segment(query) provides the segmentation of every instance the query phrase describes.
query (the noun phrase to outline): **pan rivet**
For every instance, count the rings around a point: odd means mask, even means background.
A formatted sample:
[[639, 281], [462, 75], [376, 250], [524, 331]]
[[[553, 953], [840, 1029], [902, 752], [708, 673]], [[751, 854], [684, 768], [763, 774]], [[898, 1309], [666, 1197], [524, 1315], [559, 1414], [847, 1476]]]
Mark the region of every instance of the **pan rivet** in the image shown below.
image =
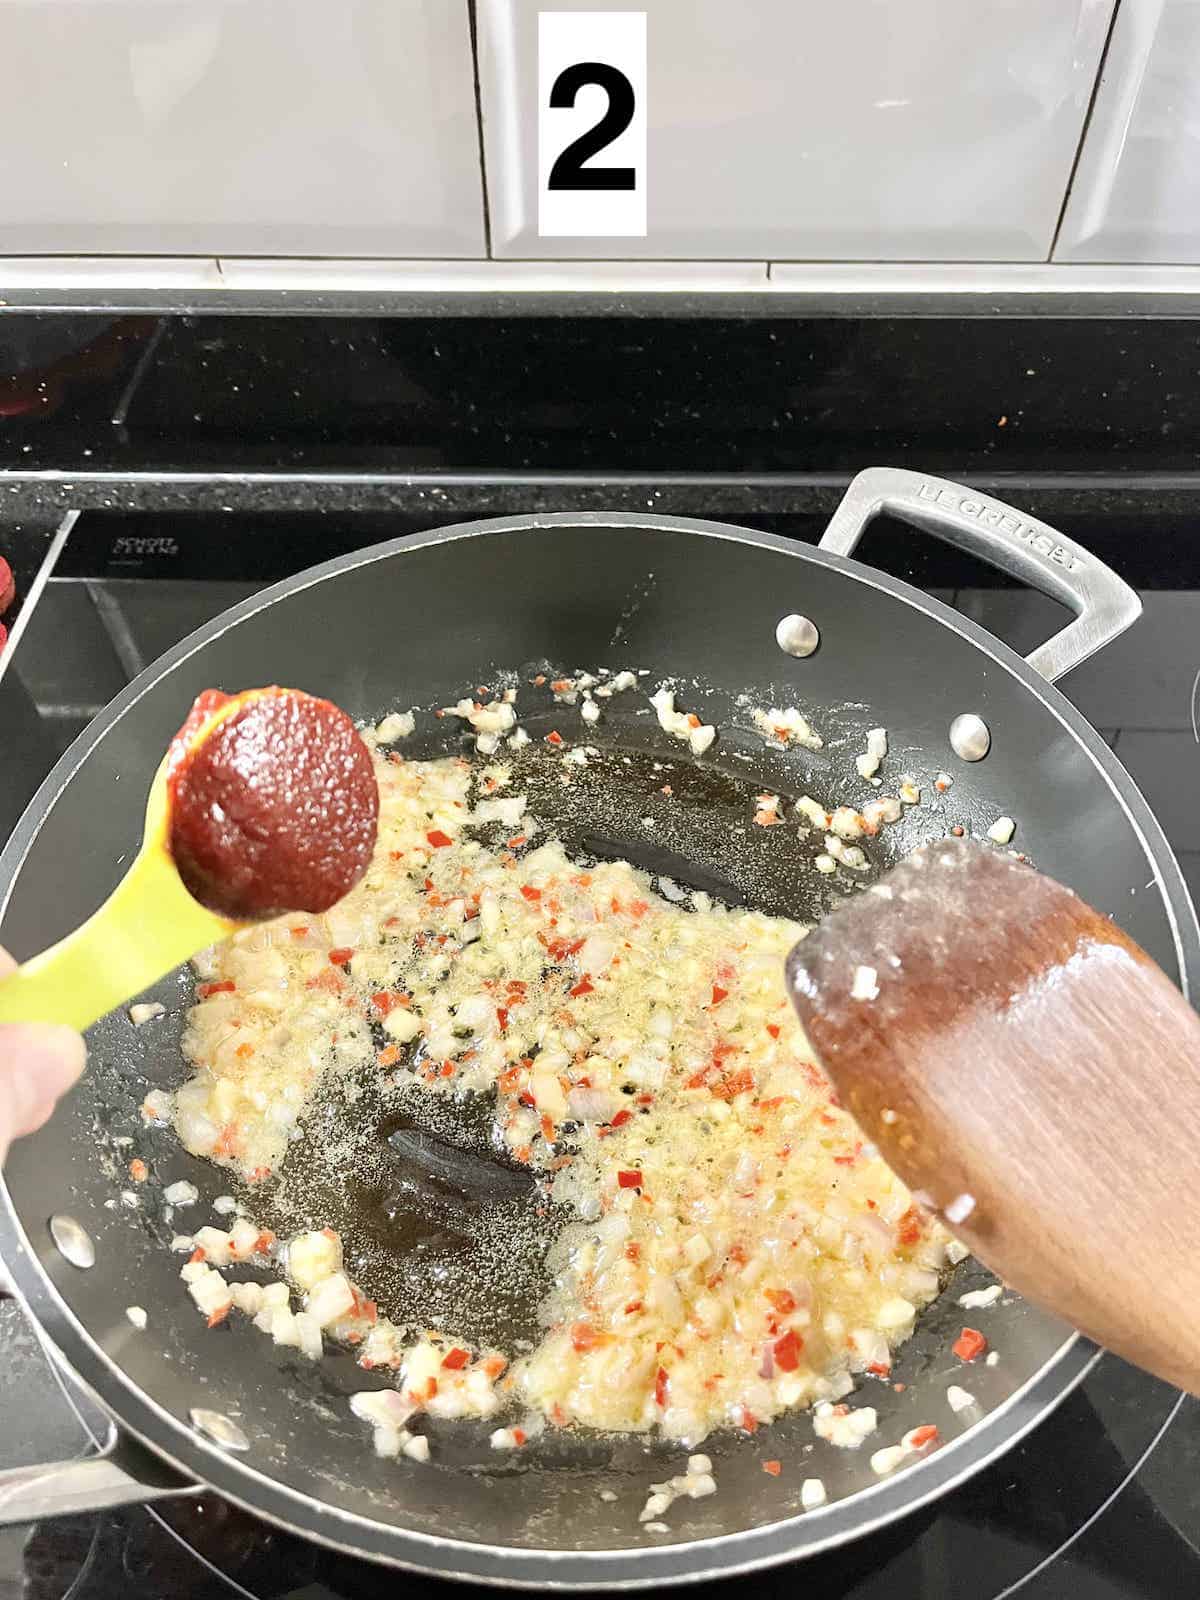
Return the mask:
[[811, 620], [798, 614], [792, 614], [781, 619], [776, 628], [776, 640], [781, 650], [797, 658], [807, 657], [814, 653], [820, 641], [819, 631]]
[[987, 724], [976, 714], [966, 713], [956, 717], [950, 725], [949, 740], [955, 754], [965, 761], [974, 762], [981, 760], [989, 753], [991, 738]]
[[77, 1221], [65, 1214], [55, 1214], [49, 1220], [49, 1230], [54, 1243], [61, 1255], [73, 1266], [86, 1270], [94, 1266], [96, 1258], [95, 1246], [89, 1234]]
[[222, 1412], [204, 1408], [192, 1408], [189, 1414], [192, 1424], [214, 1442], [223, 1448], [234, 1451], [247, 1451], [250, 1447], [250, 1441], [240, 1426]]

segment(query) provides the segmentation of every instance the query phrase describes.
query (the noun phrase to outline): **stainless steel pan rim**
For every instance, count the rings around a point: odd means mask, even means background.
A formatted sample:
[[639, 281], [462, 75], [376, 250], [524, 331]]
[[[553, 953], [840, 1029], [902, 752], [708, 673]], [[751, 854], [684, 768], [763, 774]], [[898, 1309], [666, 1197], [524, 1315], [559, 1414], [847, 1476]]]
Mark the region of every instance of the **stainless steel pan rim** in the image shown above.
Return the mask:
[[[0, 1252], [15, 1287], [66, 1362], [120, 1419], [120, 1426], [182, 1472], [205, 1481], [237, 1504], [339, 1550], [451, 1576], [513, 1586], [636, 1588], [750, 1570], [836, 1546], [882, 1526], [937, 1497], [1010, 1447], [1077, 1384], [1097, 1357], [1092, 1346], [1072, 1335], [1040, 1371], [966, 1435], [906, 1472], [807, 1516], [702, 1540], [646, 1548], [585, 1551], [538, 1550], [443, 1539], [358, 1517], [300, 1495], [213, 1447], [132, 1384], [66, 1307], [29, 1248], [10, 1195], [0, 1182]], [[716, 523], [663, 517], [594, 513], [480, 521], [393, 541], [336, 559], [256, 595], [179, 644], [123, 692], [56, 765], [0, 857], [0, 913], [23, 860], [60, 791], [107, 733], [164, 674], [226, 629], [287, 595], [353, 568], [389, 559], [405, 550], [500, 533], [565, 526], [588, 529], [644, 527], [757, 546], [828, 567], [939, 620], [1033, 693], [1088, 754], [1135, 831], [1165, 905], [1185, 993], [1200, 960], [1200, 933], [1181, 873], [1147, 804], [1108, 747], [1075, 708], [1009, 648], [950, 608], [856, 561], [766, 534]]]

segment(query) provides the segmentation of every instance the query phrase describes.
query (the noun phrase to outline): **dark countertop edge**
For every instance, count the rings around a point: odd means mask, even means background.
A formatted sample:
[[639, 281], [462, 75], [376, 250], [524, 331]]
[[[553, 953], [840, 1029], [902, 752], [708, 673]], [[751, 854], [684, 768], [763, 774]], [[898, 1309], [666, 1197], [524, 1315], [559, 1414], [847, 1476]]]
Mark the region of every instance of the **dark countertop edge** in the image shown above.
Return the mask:
[[[501, 470], [398, 472], [157, 470], [79, 472], [58, 470], [0, 471], [0, 518], [7, 520], [36, 509], [183, 509], [204, 510], [391, 509], [406, 505], [425, 510], [463, 509], [479, 504], [537, 510], [541, 501], [561, 505], [565, 494], [574, 497], [580, 509], [639, 509], [683, 512], [689, 506], [756, 509], [763, 514], [825, 511], [840, 497], [854, 473], [728, 474], [582, 471], [544, 472]], [[1110, 515], [1149, 509], [1157, 516], [1200, 511], [1200, 471], [1118, 474], [963, 471], [974, 489], [1006, 499], [1035, 499], [1045, 514], [1079, 511]]]
[[25, 289], [0, 286], [0, 315], [36, 312], [113, 315], [135, 314], [489, 318], [583, 316], [755, 319], [820, 318], [1031, 318], [1057, 320], [1197, 319], [1200, 315], [1200, 289], [1113, 289], [1012, 291], [792, 289], [766, 283], [756, 289], [590, 289], [564, 288], [430, 290], [196, 289]]

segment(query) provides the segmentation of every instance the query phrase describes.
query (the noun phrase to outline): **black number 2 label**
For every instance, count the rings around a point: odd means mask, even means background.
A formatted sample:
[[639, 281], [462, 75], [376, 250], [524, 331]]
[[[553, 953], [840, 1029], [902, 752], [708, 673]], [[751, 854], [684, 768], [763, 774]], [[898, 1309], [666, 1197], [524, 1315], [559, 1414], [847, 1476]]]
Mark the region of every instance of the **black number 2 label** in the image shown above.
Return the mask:
[[590, 84], [602, 88], [608, 96], [608, 106], [598, 122], [570, 143], [556, 159], [550, 171], [547, 186], [550, 190], [591, 191], [633, 191], [637, 182], [633, 166], [588, 167], [583, 164], [602, 151], [628, 128], [634, 117], [636, 106], [634, 89], [627, 76], [615, 66], [600, 62], [581, 62], [568, 67], [558, 75], [551, 90], [549, 104], [552, 109], [573, 108], [581, 88]]
[[[649, 90], [645, 12], [539, 11], [536, 95], [537, 135], [537, 235], [544, 239], [646, 238], [647, 234], [647, 139]], [[520, 214], [528, 191], [521, 186], [513, 209]], [[582, 251], [553, 247], [547, 253], [573, 255]]]

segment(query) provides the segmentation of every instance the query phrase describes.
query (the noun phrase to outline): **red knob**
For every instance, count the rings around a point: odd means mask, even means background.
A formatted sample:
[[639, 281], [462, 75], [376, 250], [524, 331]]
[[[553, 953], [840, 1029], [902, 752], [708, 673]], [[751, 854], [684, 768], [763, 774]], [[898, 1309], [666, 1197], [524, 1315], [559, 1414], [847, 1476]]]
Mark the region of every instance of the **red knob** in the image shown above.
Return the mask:
[[15, 582], [10, 565], [4, 557], [0, 556], [0, 617], [4, 614], [12, 604], [15, 598]]

